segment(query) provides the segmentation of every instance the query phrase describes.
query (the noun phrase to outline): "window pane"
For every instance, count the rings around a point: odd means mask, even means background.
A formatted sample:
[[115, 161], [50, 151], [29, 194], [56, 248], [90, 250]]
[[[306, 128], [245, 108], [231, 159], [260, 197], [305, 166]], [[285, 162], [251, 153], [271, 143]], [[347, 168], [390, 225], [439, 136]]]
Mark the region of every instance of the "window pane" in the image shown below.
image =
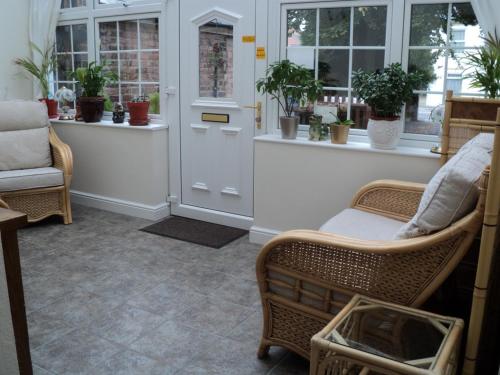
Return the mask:
[[360, 69], [369, 72], [374, 72], [378, 70], [383, 70], [384, 66], [385, 54], [385, 50], [353, 50], [353, 66], [352, 71], [354, 72]]
[[298, 65], [303, 66], [310, 70], [314, 75], [315, 63], [315, 47], [298, 47], [300, 48], [289, 47], [287, 50], [287, 58], [292, 62]]
[[125, 53], [120, 53], [120, 80], [125, 81], [138, 81], [139, 77], [138, 76], [138, 56], [137, 52], [127, 52]]
[[140, 29], [141, 49], [159, 49], [159, 44], [158, 35], [159, 37], [158, 18], [152, 19], [144, 19], [139, 21]]
[[71, 6], [71, 1], [69, 0], [61, 0], [61, 7], [62, 9], [66, 8], [70, 8]]
[[57, 80], [60, 81], [67, 81], [71, 80], [71, 76], [70, 75], [73, 69], [72, 64], [72, 59], [70, 54], [66, 54], [64, 55], [58, 55], [57, 58]]
[[74, 66], [75, 70], [80, 67], [87, 67], [88, 65], [88, 55], [86, 54], [75, 54], [74, 57]]
[[316, 9], [299, 9], [297, 10], [288, 10], [287, 15], [287, 29], [288, 31], [287, 46], [312, 46], [316, 45]]
[[348, 46], [350, 41], [350, 14], [351, 8], [333, 8], [329, 9], [320, 9], [319, 45], [324, 46]]
[[67, 25], [68, 26], [57, 26], [56, 31], [56, 48], [57, 52], [71, 52], [71, 26]]
[[337, 87], [348, 87], [349, 61], [349, 51], [345, 50], [319, 50], [318, 67], [318, 78], [323, 81], [324, 86]]
[[160, 112], [160, 99], [159, 86], [157, 85], [143, 85], [142, 87], [142, 91], [141, 95], [149, 97], [150, 102], [149, 113], [154, 114], [159, 114]]
[[433, 49], [427, 49], [423, 50], [409, 50], [408, 71], [411, 72], [418, 72], [422, 74], [423, 78], [421, 86], [417, 88], [418, 90], [442, 91], [444, 82], [445, 57], [445, 53], [443, 50]]
[[87, 50], [87, 28], [86, 24], [78, 24], [72, 26], [73, 30], [73, 51], [76, 52], [86, 52]]
[[441, 46], [445, 45], [447, 40], [446, 36], [448, 12], [448, 3], [443, 3], [441, 4], [424, 4], [412, 5], [411, 16], [410, 45], [413, 46]]
[[138, 40], [138, 36], [137, 21], [120, 21], [119, 24], [120, 50], [133, 50], [138, 48], [137, 44]]
[[118, 75], [118, 57], [117, 53], [101, 53], [100, 56], [100, 60], [101, 64], [106, 64], [107, 68], [107, 69], [112, 71], [116, 74]]
[[432, 121], [431, 116], [432, 111], [443, 102], [443, 94], [415, 94], [411, 100], [406, 104], [405, 125], [404, 133], [409, 133], [418, 134], [437, 135], [440, 133], [441, 123]]
[[471, 4], [469, 3], [461, 3], [457, 4], [453, 4], [452, 9], [450, 44], [454, 47], [476, 47], [482, 45], [483, 41], [480, 37], [481, 30]]
[[336, 115], [342, 120], [347, 120], [347, 114], [348, 92], [341, 90], [324, 90], [323, 95], [319, 98], [314, 110], [316, 114], [323, 116], [323, 123], [331, 123], [336, 121]]
[[233, 93], [233, 26], [222, 21], [215, 19], [199, 27], [199, 97], [232, 97]]
[[351, 100], [351, 113], [350, 118], [355, 124], [351, 127], [359, 129], [366, 129], [371, 112], [371, 108], [366, 104], [354, 93]]
[[124, 106], [126, 110], [126, 104], [135, 97], [139, 96], [139, 86], [134, 84], [122, 84], [121, 86], [121, 90], [122, 102]]
[[353, 44], [356, 46], [384, 46], [386, 37], [386, 28], [387, 6], [374, 6], [372, 7], [358, 7], [354, 8]]
[[119, 93], [119, 88], [117, 84], [113, 84], [106, 87], [105, 86], [104, 93], [105, 97], [109, 98], [110, 101], [114, 103], [120, 102]]
[[159, 52], [141, 52], [141, 81], [154, 82], [159, 80]]
[[86, 0], [72, 0], [72, 6], [73, 8], [78, 7], [82, 7], [86, 6]]
[[99, 24], [100, 49], [102, 51], [111, 51], [117, 49], [117, 22], [104, 22]]
[[[447, 82], [449, 84], [447, 89], [453, 89], [448, 87], [455, 87], [454, 91], [455, 93], [480, 94], [483, 92], [478, 88], [472, 87], [472, 80], [467, 76], [476, 69], [470, 65], [467, 60], [467, 56], [475, 54], [476, 50], [472, 49], [468, 50], [458, 49], [456, 50], [450, 50], [448, 61]], [[457, 87], [461, 89], [461, 91], [456, 91]]]

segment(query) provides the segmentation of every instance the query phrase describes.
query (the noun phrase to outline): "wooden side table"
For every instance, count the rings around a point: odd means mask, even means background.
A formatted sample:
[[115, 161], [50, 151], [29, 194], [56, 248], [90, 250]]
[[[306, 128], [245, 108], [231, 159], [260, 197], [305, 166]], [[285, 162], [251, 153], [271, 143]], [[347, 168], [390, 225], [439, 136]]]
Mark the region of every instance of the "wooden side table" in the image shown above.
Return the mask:
[[463, 325], [462, 319], [446, 317], [361, 296], [357, 294], [323, 330], [314, 336], [311, 341], [311, 360], [310, 375], [400, 374], [417, 375], [443, 374], [451, 375], [456, 373], [458, 353]]

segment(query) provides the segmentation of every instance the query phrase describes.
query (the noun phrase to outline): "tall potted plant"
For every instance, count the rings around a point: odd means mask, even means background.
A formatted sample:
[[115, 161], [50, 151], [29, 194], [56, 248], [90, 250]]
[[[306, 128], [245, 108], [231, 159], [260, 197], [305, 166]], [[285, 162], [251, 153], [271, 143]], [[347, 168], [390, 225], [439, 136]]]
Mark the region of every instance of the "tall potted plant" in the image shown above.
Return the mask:
[[485, 43], [478, 51], [466, 54], [466, 61], [474, 71], [469, 73], [466, 77], [471, 79], [471, 87], [478, 88], [485, 92], [485, 95], [489, 98], [500, 98], [500, 40], [495, 31], [494, 35], [490, 33], [485, 37], [483, 39]]
[[48, 47], [44, 50], [43, 50], [33, 43], [29, 43], [33, 51], [40, 56], [40, 64], [38, 64], [31, 58], [18, 58], [14, 60], [15, 64], [21, 67], [38, 81], [42, 97], [40, 101], [46, 103], [49, 118], [58, 118], [57, 107], [58, 106], [57, 101], [49, 97], [51, 96], [49, 80], [49, 75], [54, 69], [56, 64], [54, 51], [53, 47]]
[[85, 122], [99, 122], [102, 118], [104, 110], [105, 98], [103, 95], [103, 90], [105, 86], [116, 81], [117, 77], [115, 73], [105, 69], [106, 64], [98, 65], [94, 62], [90, 62], [87, 67], [80, 67], [72, 74], [73, 78], [79, 82], [83, 90], [79, 100], [81, 114]]
[[323, 89], [320, 81], [314, 79], [310, 71], [304, 67], [296, 65], [288, 60], [282, 60], [282, 61], [271, 64], [267, 71], [265, 77], [257, 81], [256, 87], [259, 92], [268, 94], [277, 101], [284, 115], [280, 117], [280, 126], [283, 139], [296, 139], [299, 117], [294, 115], [294, 107], [304, 98], [310, 102], [314, 102], [321, 94]]
[[403, 129], [403, 125], [400, 115], [403, 105], [413, 96], [413, 90], [420, 85], [422, 78], [420, 73], [405, 73], [399, 63], [394, 63], [385, 68], [382, 72], [379, 71], [370, 73], [360, 70], [353, 74], [352, 87], [359, 97], [365, 101], [371, 108], [371, 113], [367, 129], [371, 145], [375, 148], [388, 149], [392, 149], [396, 147]]

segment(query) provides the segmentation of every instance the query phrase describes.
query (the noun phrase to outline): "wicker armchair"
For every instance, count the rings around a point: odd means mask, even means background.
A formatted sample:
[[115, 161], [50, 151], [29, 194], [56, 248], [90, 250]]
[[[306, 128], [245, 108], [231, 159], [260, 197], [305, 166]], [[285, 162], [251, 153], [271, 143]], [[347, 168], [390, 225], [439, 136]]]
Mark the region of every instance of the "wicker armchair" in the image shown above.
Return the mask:
[[[13, 210], [22, 212], [27, 214], [29, 223], [39, 221], [51, 215], [59, 215], [63, 217], [65, 224], [70, 224], [72, 220], [69, 189], [73, 171], [73, 161], [71, 149], [58, 138], [53, 128], [49, 126], [48, 133], [52, 163], [51, 167], [62, 171], [62, 176], [57, 184], [45, 184], [37, 185], [44, 187], [24, 188], [0, 190], [0, 207], [9, 208]], [[38, 104], [29, 102], [4, 102], [0, 104], [4, 107], [12, 106], [12, 116], [20, 116], [21, 120], [17, 119], [10, 122], [3, 120], [10, 125], [15, 121], [22, 122], [22, 119], [27, 118], [35, 122], [48, 123], [48, 120], [39, 114]], [[28, 115], [19, 112], [24, 108], [28, 108]], [[35, 120], [32, 119], [37, 116]]]
[[[418, 307], [438, 288], [465, 255], [481, 226], [483, 216], [489, 169], [485, 169], [479, 182], [481, 194], [475, 210], [446, 229], [427, 236], [397, 241], [372, 241], [355, 239], [323, 232], [307, 230], [294, 230], [278, 235], [264, 246], [257, 259], [257, 278], [261, 295], [264, 314], [263, 334], [258, 352], [259, 359], [267, 355], [270, 345], [283, 346], [309, 359], [311, 337], [322, 329], [349, 301], [353, 295], [359, 294], [412, 307]], [[425, 185], [421, 184], [384, 180], [371, 183], [363, 187], [352, 200], [351, 207], [402, 221], [409, 221], [417, 210]]]

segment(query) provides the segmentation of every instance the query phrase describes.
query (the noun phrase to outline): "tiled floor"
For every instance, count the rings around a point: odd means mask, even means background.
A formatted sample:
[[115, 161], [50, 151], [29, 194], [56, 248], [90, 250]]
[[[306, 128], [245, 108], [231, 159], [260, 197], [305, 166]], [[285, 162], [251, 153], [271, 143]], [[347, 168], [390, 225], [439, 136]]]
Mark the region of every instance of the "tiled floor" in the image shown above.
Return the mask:
[[65, 227], [55, 219], [22, 230], [19, 237], [33, 362], [36, 374], [166, 374], [308, 374], [308, 362], [280, 348], [273, 348], [268, 359], [260, 362], [255, 356], [261, 329], [261, 311], [254, 273], [255, 259], [260, 247], [249, 244], [247, 236], [217, 250], [138, 231], [148, 221], [74, 205], [74, 224]]

